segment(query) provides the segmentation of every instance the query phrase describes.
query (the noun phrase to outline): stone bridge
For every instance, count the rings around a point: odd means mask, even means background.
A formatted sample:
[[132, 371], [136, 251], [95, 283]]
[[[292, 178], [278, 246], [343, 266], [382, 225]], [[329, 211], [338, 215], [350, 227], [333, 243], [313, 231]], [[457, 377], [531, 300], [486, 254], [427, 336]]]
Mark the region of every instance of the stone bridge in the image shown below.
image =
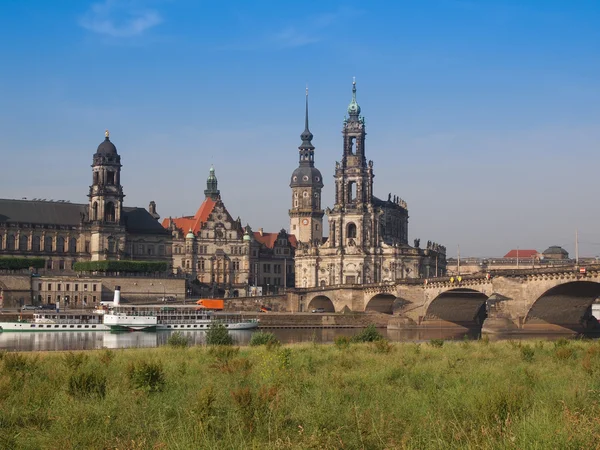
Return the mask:
[[581, 332], [592, 331], [599, 325], [591, 315], [591, 305], [600, 295], [600, 265], [581, 267], [566, 267], [497, 271], [468, 275], [462, 277], [402, 280], [395, 283], [386, 284], [331, 286], [307, 289], [296, 289], [289, 297], [290, 310], [307, 311], [321, 307], [327, 312], [362, 311], [374, 311], [387, 313], [396, 316], [390, 323], [401, 328], [423, 327], [458, 326], [469, 328], [482, 327], [483, 332]]

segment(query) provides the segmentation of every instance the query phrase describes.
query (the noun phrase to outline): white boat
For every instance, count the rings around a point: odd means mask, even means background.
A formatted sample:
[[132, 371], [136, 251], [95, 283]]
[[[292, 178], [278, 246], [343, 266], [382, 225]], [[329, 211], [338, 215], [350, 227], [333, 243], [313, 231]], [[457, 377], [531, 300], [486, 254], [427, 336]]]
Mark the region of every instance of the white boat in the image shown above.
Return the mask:
[[219, 323], [229, 330], [245, 330], [258, 328], [258, 319], [245, 317], [241, 314], [218, 313], [195, 307], [181, 307], [173, 306], [169, 307], [151, 306], [142, 307], [128, 306], [115, 306], [104, 314], [104, 325], [108, 326], [113, 330], [144, 330], [148, 331], [155, 330], [207, 330], [213, 323]]
[[112, 329], [103, 323], [102, 316], [97, 314], [81, 313], [70, 314], [62, 313], [58, 313], [54, 311], [34, 313], [32, 319], [22, 319], [12, 322], [0, 322], [0, 332], [31, 331], [109, 331]]

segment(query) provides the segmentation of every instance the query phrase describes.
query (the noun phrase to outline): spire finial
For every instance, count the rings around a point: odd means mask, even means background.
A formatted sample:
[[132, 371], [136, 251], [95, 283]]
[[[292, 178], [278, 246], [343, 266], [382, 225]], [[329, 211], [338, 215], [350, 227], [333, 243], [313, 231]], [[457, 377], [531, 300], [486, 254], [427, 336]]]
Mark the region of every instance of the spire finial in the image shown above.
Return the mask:
[[107, 128], [105, 131], [105, 138], [108, 139], [109, 137], [109, 131]]
[[353, 118], [357, 118], [360, 113], [360, 108], [356, 100], [356, 80], [354, 76], [353, 78], [352, 93], [352, 100], [348, 108], [348, 114], [350, 115], [351, 119]]
[[309, 131], [308, 116], [308, 86], [306, 86], [306, 94], [305, 101], [306, 103], [305, 108], [305, 131]]

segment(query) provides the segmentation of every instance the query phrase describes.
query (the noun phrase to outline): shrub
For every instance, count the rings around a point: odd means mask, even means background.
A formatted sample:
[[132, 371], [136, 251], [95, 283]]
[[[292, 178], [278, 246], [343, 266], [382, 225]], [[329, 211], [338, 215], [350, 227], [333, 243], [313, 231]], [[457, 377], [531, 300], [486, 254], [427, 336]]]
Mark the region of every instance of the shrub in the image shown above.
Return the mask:
[[107, 366], [111, 363], [115, 356], [115, 352], [109, 349], [105, 348], [101, 354], [99, 358], [100, 362]]
[[527, 345], [522, 345], [521, 348], [521, 356], [524, 361], [528, 362], [532, 362], [534, 357], [535, 352], [533, 348], [531, 346]]
[[567, 360], [572, 358], [575, 354], [575, 350], [571, 347], [560, 347], [556, 348], [554, 353], [556, 358], [559, 360]]
[[557, 349], [563, 347], [569, 346], [570, 342], [570, 341], [564, 338], [561, 338], [554, 341], [554, 348]]
[[119, 260], [107, 260], [103, 261], [88, 261], [76, 262], [72, 268], [77, 272], [110, 272], [133, 273], [154, 273], [167, 271], [169, 265], [165, 262], [159, 261], [141, 261]]
[[444, 343], [444, 340], [442, 339], [432, 339], [427, 343], [431, 346], [434, 347], [439, 348], [443, 347]]
[[252, 334], [249, 344], [251, 346], [269, 345], [273, 346], [274, 345], [280, 344], [280, 341], [276, 338], [274, 334], [270, 332], [259, 331]]
[[142, 361], [137, 363], [131, 363], [128, 367], [127, 371], [130, 382], [133, 387], [151, 392], [158, 392], [162, 390], [165, 384], [165, 378], [163, 368], [160, 363]]
[[336, 347], [341, 350], [349, 348], [350, 344], [351, 341], [349, 337], [345, 336], [337, 336], [334, 341]]
[[37, 258], [15, 257], [2, 257], [0, 260], [0, 270], [17, 270], [28, 269], [31, 267], [38, 269], [45, 268], [45, 258]]
[[351, 342], [359, 343], [366, 342], [374, 342], [383, 339], [383, 336], [376, 330], [375, 325], [371, 324], [364, 329], [359, 333], [351, 338]]
[[373, 344], [374, 349], [376, 353], [390, 353], [393, 348], [393, 346], [388, 340], [384, 339], [376, 340]]
[[84, 364], [87, 359], [87, 355], [81, 352], [77, 353], [69, 352], [63, 356], [63, 362], [66, 367], [74, 371]]
[[35, 371], [38, 362], [37, 357], [29, 358], [19, 353], [6, 353], [3, 359], [4, 365], [5, 370], [11, 374], [23, 376], [24, 375], [29, 374]]
[[220, 346], [232, 346], [234, 343], [233, 338], [229, 335], [228, 331], [222, 323], [212, 322], [206, 334], [206, 344], [213, 346], [213, 345]]
[[239, 347], [225, 346], [214, 346], [209, 349], [209, 354], [216, 357], [217, 361], [224, 362], [228, 360], [237, 356], [239, 352]]
[[87, 397], [92, 397], [105, 398], [106, 390], [107, 379], [106, 375], [90, 371], [78, 371], [70, 375], [68, 383], [68, 391], [71, 396], [84, 398]]
[[184, 348], [188, 346], [189, 342], [188, 338], [183, 335], [183, 333], [177, 331], [171, 334], [167, 341], [168, 345], [174, 348]]

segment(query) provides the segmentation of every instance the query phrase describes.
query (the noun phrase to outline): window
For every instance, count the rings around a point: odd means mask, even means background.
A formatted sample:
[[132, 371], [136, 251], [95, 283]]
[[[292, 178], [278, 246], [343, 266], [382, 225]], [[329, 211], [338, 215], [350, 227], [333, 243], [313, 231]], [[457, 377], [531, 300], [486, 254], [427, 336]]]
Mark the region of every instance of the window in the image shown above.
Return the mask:
[[46, 268], [50, 270], [52, 270], [53, 266], [53, 263], [51, 259], [48, 259], [46, 264]]
[[57, 287], [57, 291], [61, 291], [61, 284], [58, 284]]
[[149, 245], [147, 249], [147, 252], [149, 256], [153, 256], [154, 252], [154, 247], [151, 245]]
[[60, 260], [59, 263], [59, 270], [64, 270], [65, 268], [65, 262], [64, 260]]
[[50, 236], [46, 236], [44, 239], [44, 251], [47, 252], [52, 252], [52, 237]]
[[97, 290], [97, 286], [98, 285], [94, 284], [92, 286], [92, 291], [96, 292]]
[[294, 200], [294, 207], [298, 207], [298, 200]]
[[308, 191], [303, 191], [303, 198], [308, 198], [309, 194]]
[[160, 256], [165, 255], [165, 246], [163, 245], [159, 245], [158, 248], [158, 253]]
[[93, 172], [93, 183], [94, 185], [98, 184], [99, 179], [98, 172], [94, 171], [96, 172]]
[[59, 253], [64, 253], [65, 249], [65, 241], [64, 237], [60, 236], [57, 239], [56, 251]]
[[70, 291], [70, 284], [66, 284], [65, 286], [65, 290], [68, 291]]
[[98, 206], [97, 202], [94, 202], [92, 206], [92, 220], [96, 221], [97, 219], [98, 221]]
[[354, 155], [356, 152], [356, 137], [349, 137], [349, 151], [351, 155]]
[[26, 235], [22, 234], [19, 237], [19, 251], [21, 251], [23, 252], [28, 250], [28, 238]]
[[72, 253], [76, 253], [77, 251], [77, 239], [73, 237], [69, 239], [69, 252]]
[[15, 250], [15, 237], [13, 234], [9, 234], [7, 237], [7, 241], [6, 248], [8, 250]]
[[270, 273], [271, 271], [271, 265], [269, 264], [263, 264], [263, 272], [266, 273]]
[[315, 230], [319, 231], [317, 230], [319, 230], [319, 225], [317, 224], [315, 224]]
[[107, 174], [107, 184], [110, 185], [114, 185], [115, 183], [115, 173], [111, 171], [108, 171]]
[[93, 303], [96, 303], [97, 299], [98, 298], [94, 295], [92, 298]]
[[85, 251], [86, 253], [90, 253], [90, 243], [91, 242], [87, 241], [85, 243]]
[[138, 254], [143, 255], [144, 255], [144, 246], [143, 244], [139, 244], [138, 247]]
[[74, 290], [77, 291], [78, 291], [78, 284], [75, 284], [74, 286]]
[[52, 289], [52, 284], [50, 283], [48, 283], [47, 288], [48, 291], [51, 291]]
[[41, 291], [42, 289], [42, 283], [38, 283], [38, 291]]
[[2, 250], [3, 244], [3, 236], [4, 235], [0, 234], [0, 250]]
[[353, 223], [349, 223], [347, 229], [347, 238], [356, 238], [357, 232], [356, 225]]
[[348, 183], [348, 201], [350, 202], [354, 202], [356, 199], [356, 182], [354, 181], [352, 181]]
[[88, 287], [88, 285], [86, 284], [84, 284], [84, 291], [87, 291]]
[[110, 202], [108, 202], [105, 206], [105, 215], [104, 220], [107, 222], [115, 222], [115, 208], [114, 203]]
[[39, 252], [41, 249], [40, 237], [35, 235], [32, 238], [32, 251], [35, 252]]

